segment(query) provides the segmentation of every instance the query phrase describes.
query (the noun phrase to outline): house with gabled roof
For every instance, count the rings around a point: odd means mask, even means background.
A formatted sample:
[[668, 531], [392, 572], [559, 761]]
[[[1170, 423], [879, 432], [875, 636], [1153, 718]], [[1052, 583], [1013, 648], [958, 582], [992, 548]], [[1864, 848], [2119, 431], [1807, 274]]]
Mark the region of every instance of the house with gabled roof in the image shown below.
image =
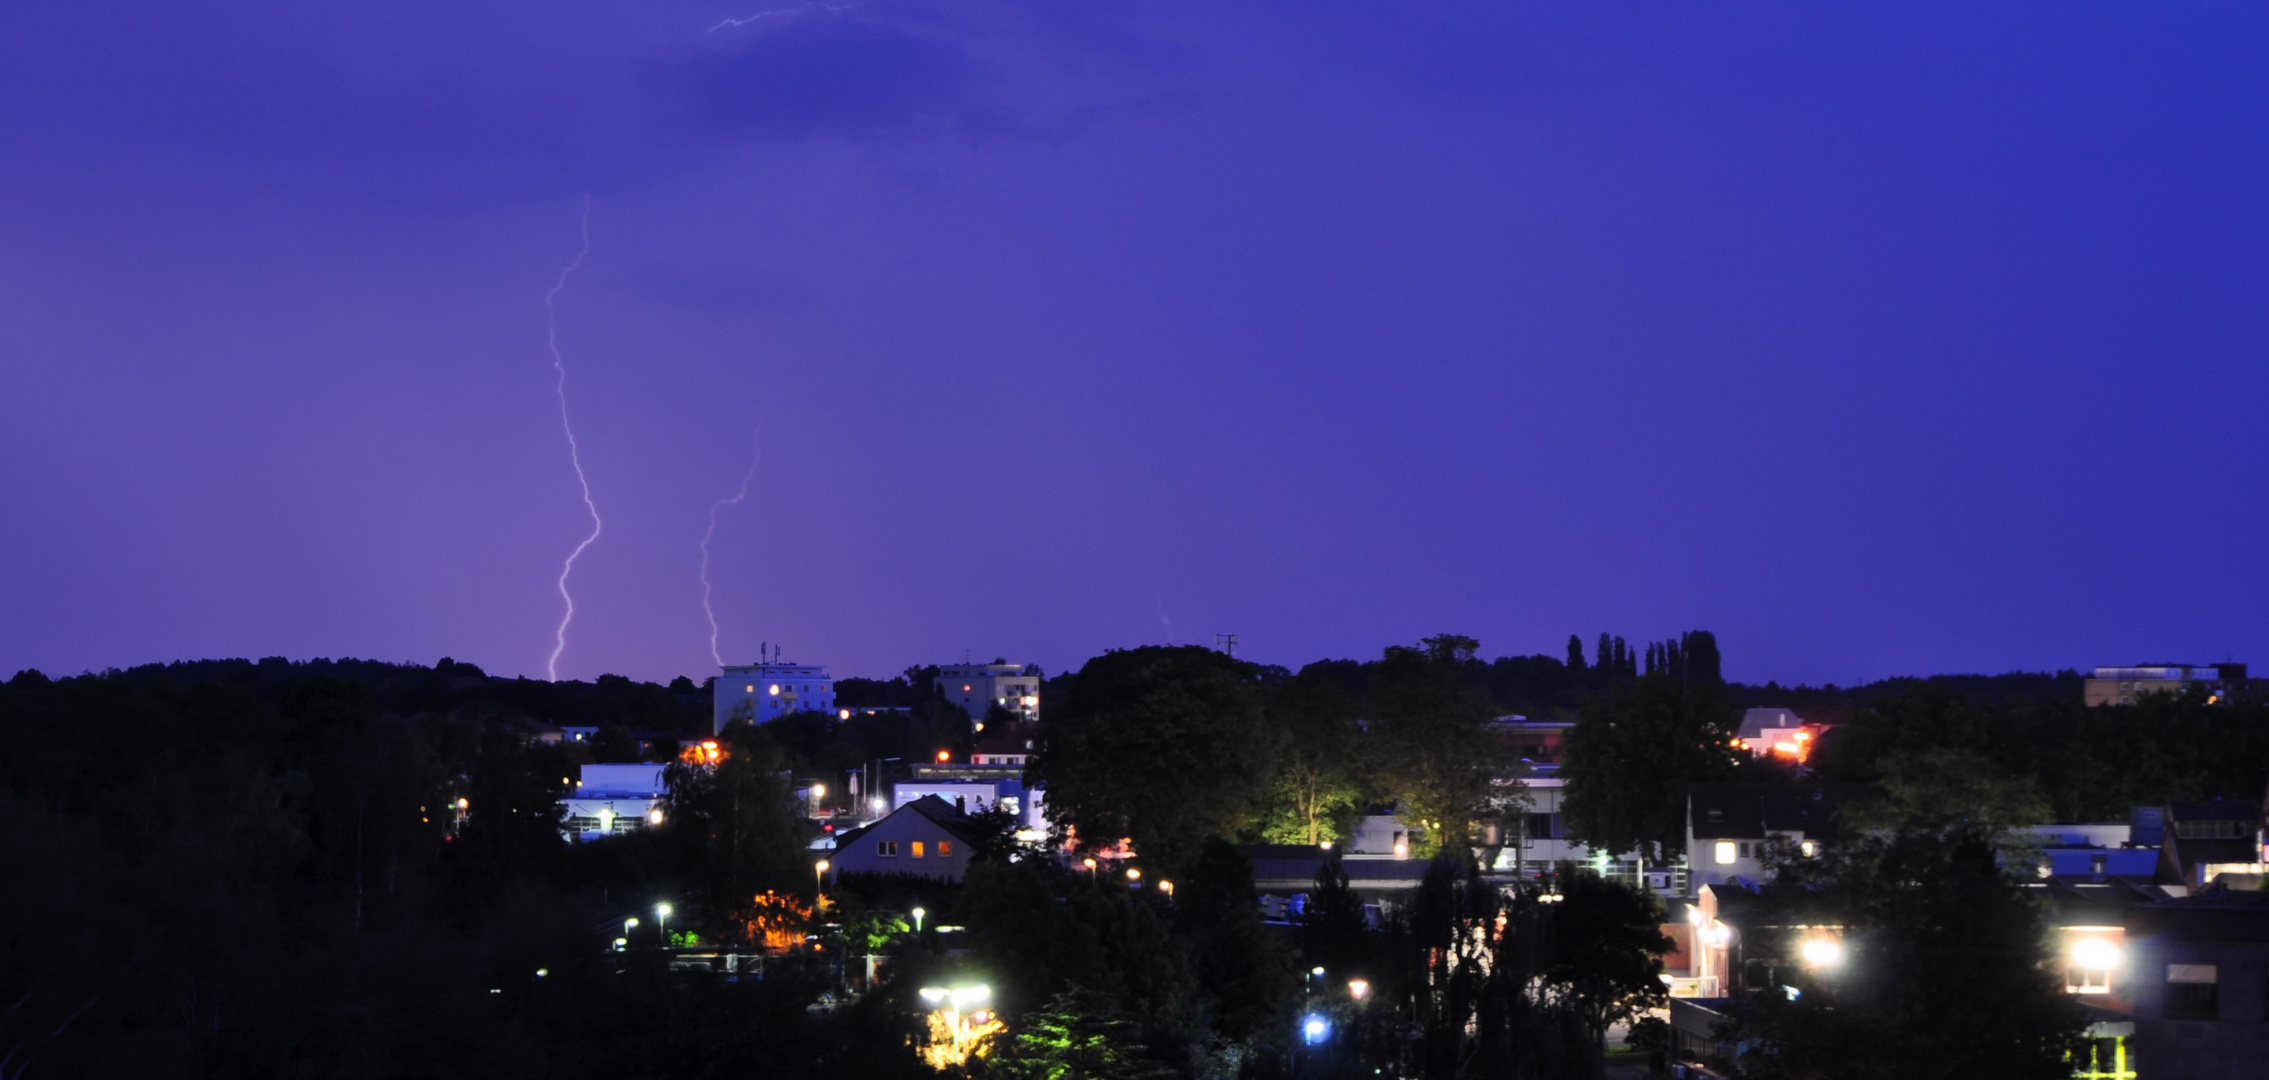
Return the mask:
[[877, 873], [911, 874], [959, 882], [967, 868], [979, 833], [973, 820], [939, 797], [930, 795], [906, 803], [884, 817], [838, 835], [834, 852], [829, 857], [831, 880], [844, 874]]
[[1708, 783], [1690, 786], [1687, 831], [1688, 889], [1696, 894], [1703, 885], [1723, 885], [1737, 878], [1753, 883], [1764, 878], [1766, 850], [1777, 840], [1799, 850], [1840, 835], [1835, 817], [1838, 808], [1873, 791], [1872, 784], [1837, 784]]

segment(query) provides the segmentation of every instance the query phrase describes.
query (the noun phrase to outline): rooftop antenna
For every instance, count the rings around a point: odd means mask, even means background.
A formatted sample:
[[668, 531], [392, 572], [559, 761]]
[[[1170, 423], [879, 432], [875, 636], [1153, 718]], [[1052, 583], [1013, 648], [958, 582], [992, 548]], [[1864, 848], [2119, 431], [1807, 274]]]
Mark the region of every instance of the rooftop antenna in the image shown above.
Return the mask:
[[1230, 657], [1234, 658], [1234, 651], [1240, 636], [1231, 632], [1230, 634], [1216, 634], [1216, 648]]

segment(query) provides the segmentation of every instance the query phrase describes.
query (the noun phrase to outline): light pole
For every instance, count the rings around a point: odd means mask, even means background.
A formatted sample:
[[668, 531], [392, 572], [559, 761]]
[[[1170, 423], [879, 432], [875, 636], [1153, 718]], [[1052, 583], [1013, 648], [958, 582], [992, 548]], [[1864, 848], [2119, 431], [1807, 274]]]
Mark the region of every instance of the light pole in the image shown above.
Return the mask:
[[658, 921], [658, 931], [665, 947], [669, 941], [666, 929], [666, 920], [673, 911], [672, 906], [666, 902], [657, 904], [654, 910]]
[[633, 929], [639, 925], [639, 920], [635, 917], [629, 917], [624, 920], [624, 939], [627, 947], [627, 943]]
[[1096, 859], [1092, 857], [1088, 857], [1083, 860], [1083, 866], [1090, 871], [1091, 879], [1091, 888], [1097, 883], [1097, 875], [1098, 863]]
[[815, 910], [823, 894], [824, 882], [824, 876], [830, 865], [830, 860], [822, 859], [815, 862]]
[[917, 906], [911, 912], [915, 922], [915, 930], [918, 936], [921, 932], [922, 926], [926, 911], [924, 908]]

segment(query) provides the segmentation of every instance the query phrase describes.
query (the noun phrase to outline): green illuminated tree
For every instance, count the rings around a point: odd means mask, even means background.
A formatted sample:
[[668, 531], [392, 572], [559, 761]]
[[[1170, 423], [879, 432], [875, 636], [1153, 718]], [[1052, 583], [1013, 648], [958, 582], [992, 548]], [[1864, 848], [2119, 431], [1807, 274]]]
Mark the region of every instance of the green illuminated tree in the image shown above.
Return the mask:
[[1495, 714], [1488, 699], [1474, 687], [1477, 641], [1456, 634], [1425, 638], [1419, 648], [1390, 647], [1372, 677], [1364, 712], [1370, 725], [1371, 745], [1379, 763], [1381, 788], [1392, 795], [1404, 822], [1425, 830], [1422, 852], [1460, 847], [1469, 842], [1477, 822], [1517, 812], [1526, 794], [1517, 782], [1519, 763], [1489, 728]]

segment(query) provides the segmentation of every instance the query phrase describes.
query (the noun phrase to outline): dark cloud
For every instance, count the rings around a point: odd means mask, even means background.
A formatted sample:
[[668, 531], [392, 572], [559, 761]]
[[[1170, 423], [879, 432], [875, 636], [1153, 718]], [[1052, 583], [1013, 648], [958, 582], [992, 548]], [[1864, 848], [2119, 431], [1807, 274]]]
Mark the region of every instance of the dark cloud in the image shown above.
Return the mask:
[[979, 81], [979, 72], [962, 45], [942, 37], [855, 19], [812, 20], [759, 36], [733, 51], [704, 53], [648, 66], [643, 77], [668, 123], [701, 133], [738, 134], [790, 141], [824, 135], [865, 136], [906, 130], [964, 109]]

